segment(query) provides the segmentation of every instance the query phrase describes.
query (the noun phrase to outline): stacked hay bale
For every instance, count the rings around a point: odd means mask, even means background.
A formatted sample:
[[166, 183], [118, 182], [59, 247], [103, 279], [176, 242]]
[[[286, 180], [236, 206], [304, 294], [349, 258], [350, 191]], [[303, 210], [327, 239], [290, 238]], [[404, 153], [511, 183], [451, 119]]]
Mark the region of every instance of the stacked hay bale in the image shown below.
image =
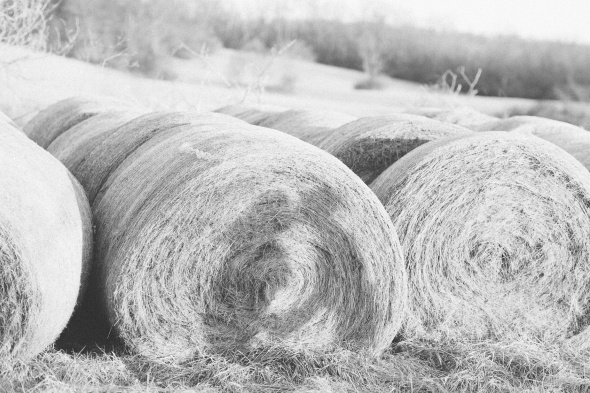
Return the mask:
[[296, 137], [315, 146], [319, 146], [326, 137], [335, 129], [358, 119], [357, 118], [346, 114], [336, 112], [326, 111], [294, 110], [282, 111], [269, 116], [257, 125], [275, 129]]
[[[86, 139], [91, 147], [85, 147], [83, 160], [69, 153], [61, 156], [81, 180], [92, 200], [96, 227], [96, 267], [92, 297], [99, 299], [117, 333], [132, 349], [150, 359], [178, 362], [206, 353], [235, 353], [272, 347], [316, 353], [342, 346], [375, 354], [388, 347], [398, 331], [405, 316], [407, 285], [400, 244], [388, 214], [373, 193], [345, 166], [329, 154], [284, 134], [254, 126], [221, 114], [191, 114], [172, 113], [144, 115], [104, 134], [104, 138]], [[49, 148], [57, 155], [64, 150]]]
[[81, 283], [85, 282], [92, 246], [92, 227], [90, 221], [90, 210], [82, 189], [63, 165], [21, 133], [6, 123], [0, 121], [0, 187], [0, 297], [0, 363], [29, 359], [38, 354], [55, 340], [65, 326], [73, 311], [81, 291]]
[[585, 166], [590, 171], [590, 132], [576, 126], [560, 121], [531, 116], [516, 116], [510, 118], [494, 120], [471, 125], [470, 128], [476, 131], [508, 131], [532, 135], [548, 141], [558, 146], [573, 156]]
[[47, 148], [56, 138], [69, 129], [79, 123], [91, 117], [101, 113], [134, 108], [125, 102], [109, 98], [99, 97], [80, 97], [76, 96], [58, 102], [41, 111], [26, 124], [23, 130], [28, 137], [42, 147]]
[[265, 105], [257, 105], [253, 106], [249, 105], [230, 105], [218, 109], [213, 112], [215, 112], [235, 117], [253, 125], [258, 125], [270, 116], [287, 110], [281, 107]]
[[419, 108], [412, 108], [405, 111], [406, 113], [424, 116], [436, 120], [448, 123], [459, 125], [467, 128], [471, 128], [471, 126], [498, 120], [498, 118], [490, 115], [484, 114], [469, 107], [460, 107], [452, 109], [431, 108], [427, 107], [423, 107]]
[[414, 150], [384, 172], [370, 186], [385, 206], [397, 229], [404, 251], [410, 284], [410, 310], [405, 335], [410, 336], [462, 339], [478, 339], [494, 337], [527, 337], [537, 341], [553, 342], [574, 336], [586, 329], [590, 320], [590, 290], [590, 173], [565, 151], [541, 139], [515, 133], [487, 132], [464, 137], [449, 138], [429, 143]]
[[444, 123], [421, 116], [406, 114], [399, 114], [386, 116], [362, 118], [347, 124], [335, 130], [317, 145], [338, 158], [357, 174], [365, 183], [369, 184], [387, 168], [410, 151], [427, 142], [445, 137], [472, 134], [471, 130], [458, 126]]
[[9, 125], [14, 129], [16, 130], [20, 130], [19, 128], [14, 121], [5, 114], [4, 113], [0, 111], [0, 122], [3, 122]]

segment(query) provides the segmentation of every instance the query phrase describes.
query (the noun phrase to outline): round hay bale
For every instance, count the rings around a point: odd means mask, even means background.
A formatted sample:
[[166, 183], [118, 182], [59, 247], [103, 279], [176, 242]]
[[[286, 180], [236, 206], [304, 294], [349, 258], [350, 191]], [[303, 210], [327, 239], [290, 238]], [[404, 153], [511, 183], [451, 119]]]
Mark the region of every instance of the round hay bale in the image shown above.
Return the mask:
[[272, 114], [258, 125], [275, 129], [296, 137], [304, 141], [317, 146], [336, 128], [337, 128], [358, 119], [353, 116], [336, 112], [324, 111], [294, 110], [289, 110], [284, 112]]
[[590, 132], [571, 124], [555, 120], [532, 116], [516, 116], [508, 118], [492, 121], [472, 126], [472, 129], [478, 131], [509, 131], [532, 135], [541, 138], [554, 144], [566, 151], [578, 160], [590, 171]]
[[42, 147], [46, 148], [60, 135], [75, 125], [97, 114], [109, 111], [121, 110], [121, 108], [131, 108], [130, 104], [125, 102], [109, 98], [101, 97], [79, 97], [75, 96], [55, 103], [41, 111], [26, 124], [23, 130], [28, 137]]
[[404, 113], [419, 115], [447, 123], [454, 124], [471, 129], [471, 126], [498, 120], [498, 118], [490, 115], [484, 114], [469, 107], [462, 107], [451, 109], [445, 109], [425, 107], [415, 108], [407, 109]]
[[[75, 143], [77, 149], [70, 149], [67, 144], [51, 145], [51, 152], [62, 161], [80, 182], [85, 190], [91, 204], [110, 173], [116, 169], [135, 149], [155, 135], [167, 129], [189, 124], [198, 124], [212, 126], [230, 124], [245, 124], [241, 120], [221, 114], [211, 113], [201, 114], [190, 112], [167, 113], [157, 112], [143, 115], [114, 128], [109, 128], [112, 123], [112, 119], [106, 121], [107, 126], [102, 130], [103, 122], [99, 122], [91, 133], [90, 138], [86, 138], [86, 126], [82, 132], [74, 132], [72, 139], [79, 138]], [[95, 123], [90, 123], [88, 129], [93, 128]]]
[[190, 125], [166, 130], [143, 144], [112, 173], [94, 201], [93, 210], [96, 220], [100, 293], [112, 324], [127, 345], [148, 358], [178, 362], [206, 353], [237, 353], [268, 346], [315, 353], [339, 346], [376, 354], [390, 345], [403, 319], [406, 300], [406, 275], [395, 230], [383, 207], [368, 187], [335, 158], [288, 135], [242, 124]]
[[84, 160], [95, 146], [101, 141], [108, 138], [110, 133], [114, 132], [118, 127], [140, 116], [141, 112], [129, 111], [108, 111], [89, 118], [73, 126], [54, 140], [46, 149], [64, 164], [68, 169], [75, 168], [80, 160]]
[[14, 129], [20, 131], [20, 129], [12, 119], [7, 116], [7, 115], [0, 111], [0, 122], [3, 122], [9, 125]]
[[92, 229], [89, 206], [83, 191], [64, 166], [21, 133], [0, 122], [0, 236], [0, 357], [0, 362], [17, 360], [28, 360], [52, 344], [68, 322], [81, 292], [81, 282], [85, 282], [89, 269], [90, 255], [92, 248]]
[[590, 175], [574, 158], [553, 144], [530, 136], [501, 132], [489, 132], [434, 141], [416, 149], [394, 164], [372, 183], [371, 188], [383, 203], [395, 225], [402, 243], [410, 284], [410, 309], [405, 335], [447, 336], [456, 339], [480, 339], [516, 335], [551, 342], [578, 334], [590, 323]]
[[235, 117], [253, 125], [258, 125], [267, 118], [273, 114], [285, 111], [286, 109], [281, 107], [265, 105], [258, 105], [254, 106], [246, 105], [229, 105], [215, 110], [214, 112], [225, 114]]
[[400, 114], [376, 117], [366, 117], [345, 125], [335, 130], [318, 145], [320, 147], [338, 158], [356, 173], [368, 185], [393, 163], [415, 148], [429, 141], [450, 136], [472, 134], [471, 130], [458, 126], [444, 123], [419, 116], [407, 114]]

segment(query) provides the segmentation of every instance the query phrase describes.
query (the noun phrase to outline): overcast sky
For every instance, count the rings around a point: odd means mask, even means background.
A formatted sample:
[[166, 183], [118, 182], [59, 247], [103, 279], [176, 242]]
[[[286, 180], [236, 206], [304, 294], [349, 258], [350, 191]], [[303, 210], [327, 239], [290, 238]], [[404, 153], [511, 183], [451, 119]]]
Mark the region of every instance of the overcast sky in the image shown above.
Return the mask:
[[311, 14], [346, 20], [366, 18], [376, 12], [387, 17], [392, 23], [411, 23], [420, 26], [485, 34], [515, 34], [529, 38], [547, 39], [590, 44], [590, 0], [224, 0], [233, 3], [234, 8], [243, 14], [251, 16], [261, 14], [270, 15], [274, 12], [279, 12], [288, 17], [304, 17]]

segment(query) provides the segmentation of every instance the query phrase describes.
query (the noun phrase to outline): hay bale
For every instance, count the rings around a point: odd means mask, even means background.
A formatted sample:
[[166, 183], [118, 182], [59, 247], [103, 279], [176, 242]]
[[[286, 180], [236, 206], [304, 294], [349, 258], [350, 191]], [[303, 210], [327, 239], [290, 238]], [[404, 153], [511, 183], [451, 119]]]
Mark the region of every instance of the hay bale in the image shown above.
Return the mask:
[[143, 115], [114, 128], [110, 128], [113, 119], [106, 120], [106, 124], [101, 121], [93, 128], [95, 122], [88, 124], [91, 132], [90, 138], [86, 138], [86, 128], [81, 132], [74, 131], [72, 139], [77, 148], [71, 150], [67, 144], [50, 145], [50, 151], [61, 160], [80, 182], [85, 190], [91, 204], [109, 175], [113, 171], [139, 146], [157, 134], [167, 129], [189, 124], [198, 124], [212, 126], [230, 124], [245, 124], [241, 121], [230, 116], [213, 113], [201, 114], [190, 112], [167, 113], [157, 112]]
[[399, 244], [389, 217], [373, 193], [349, 170], [333, 157], [290, 136], [257, 127], [236, 123], [175, 127], [159, 133], [142, 145], [111, 174], [94, 201], [93, 210], [96, 220], [100, 293], [111, 321], [119, 335], [132, 349], [151, 359], [179, 362], [201, 354], [237, 352], [269, 346], [319, 353], [340, 345], [374, 354], [389, 346], [402, 323], [406, 300], [405, 273]]
[[235, 117], [253, 125], [258, 125], [267, 118], [273, 114], [282, 112], [286, 110], [285, 108], [267, 105], [230, 105], [218, 109], [213, 112], [215, 112]]
[[15, 130], [21, 131], [20, 130], [20, 129], [12, 119], [7, 116], [7, 115], [0, 111], [0, 122], [3, 122], [9, 125]]
[[92, 230], [89, 207], [83, 191], [63, 165], [21, 133], [0, 122], [0, 192], [0, 312], [0, 361], [26, 360], [38, 354], [55, 340], [65, 326], [73, 311], [80, 293], [81, 282], [86, 279], [92, 247]]
[[318, 146], [333, 130], [357, 119], [356, 117], [342, 113], [327, 111], [292, 110], [273, 114], [269, 116], [258, 125], [271, 128], [287, 133], [313, 145]]
[[491, 121], [471, 126], [474, 131], [508, 131], [531, 135], [541, 138], [554, 144], [566, 151], [578, 160], [590, 171], [590, 132], [576, 126], [564, 122], [532, 116], [516, 116], [513, 117]]
[[73, 126], [54, 140], [46, 149], [64, 164], [70, 170], [78, 165], [80, 160], [85, 160], [96, 145], [102, 141], [108, 138], [110, 133], [114, 132], [118, 127], [140, 116], [141, 112], [131, 111], [108, 111], [93, 116]]
[[484, 114], [469, 107], [461, 107], [450, 109], [446, 109], [426, 107], [422, 107], [418, 108], [411, 108], [406, 110], [405, 113], [423, 116], [436, 120], [469, 128], [472, 126], [484, 123], [498, 120], [498, 118], [490, 115]]
[[28, 137], [42, 147], [46, 148], [60, 135], [75, 125], [97, 114], [112, 111], [120, 110], [123, 108], [131, 108], [130, 104], [125, 102], [109, 98], [99, 97], [72, 97], [53, 104], [41, 111], [24, 126], [24, 132]]
[[456, 339], [476, 339], [515, 336], [550, 342], [578, 334], [590, 321], [590, 183], [590, 174], [571, 156], [551, 143], [530, 136], [501, 132], [489, 132], [431, 142], [406, 155], [373, 182], [371, 188], [383, 203], [395, 225], [403, 246], [410, 285], [410, 309], [406, 335], [447, 336]]
[[429, 141], [450, 136], [472, 134], [470, 130], [459, 126], [447, 124], [420, 116], [405, 114], [363, 118], [343, 126], [335, 130], [319, 144], [319, 147], [336, 156], [357, 174], [365, 183], [369, 184], [386, 169], [400, 158], [415, 148]]

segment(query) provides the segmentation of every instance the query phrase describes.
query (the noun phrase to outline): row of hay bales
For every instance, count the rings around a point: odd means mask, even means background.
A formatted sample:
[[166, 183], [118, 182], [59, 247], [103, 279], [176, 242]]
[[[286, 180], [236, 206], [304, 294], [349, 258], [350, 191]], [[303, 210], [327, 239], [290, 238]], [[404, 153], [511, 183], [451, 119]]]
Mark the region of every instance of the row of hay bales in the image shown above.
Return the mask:
[[[336, 156], [368, 184], [384, 205], [394, 224], [402, 244], [409, 283], [410, 305], [403, 332], [405, 336], [463, 339], [523, 337], [553, 341], [569, 339], [588, 346], [590, 310], [590, 132], [559, 121], [524, 116], [501, 119], [468, 109], [445, 110], [417, 108], [398, 114], [357, 119], [328, 129], [322, 120], [314, 122], [307, 119], [323, 119], [327, 112], [306, 110], [294, 111], [230, 105], [217, 111], [240, 117], [248, 111], [248, 118], [256, 118], [257, 124], [268, 126], [301, 138]], [[297, 118], [303, 118], [305, 131], [297, 130]], [[322, 136], [312, 137], [306, 130], [316, 131]], [[328, 119], [338, 118], [338, 114], [330, 113]]]
[[[27, 135], [57, 157], [71, 172], [85, 189], [94, 222], [94, 251], [88, 275], [81, 274], [88, 236], [87, 202], [72, 190], [76, 204], [68, 208], [87, 223], [78, 227], [79, 244], [77, 285], [86, 291], [59, 294], [70, 314], [78, 296], [78, 307], [68, 329], [75, 333], [87, 330], [89, 315], [100, 318], [133, 350], [151, 359], [179, 362], [202, 355], [274, 347], [319, 354], [341, 347], [378, 355], [397, 337], [453, 338], [463, 340], [517, 337], [561, 342], [587, 336], [590, 315], [590, 173], [570, 155], [553, 144], [523, 133], [481, 132], [413, 113], [357, 119], [341, 114], [238, 107], [221, 108], [225, 114], [150, 113], [75, 97], [46, 108], [24, 128]], [[10, 301], [0, 316], [22, 331], [40, 329], [40, 325], [19, 321], [20, 290], [13, 283], [2, 288]], [[5, 329], [0, 331], [3, 353], [13, 354], [24, 336]], [[10, 279], [10, 272], [1, 271], [2, 280], [45, 290], [44, 284], [32, 279]], [[7, 124], [3, 133], [33, 145]], [[25, 353], [32, 356], [57, 336], [53, 332], [43, 343]], [[12, 223], [0, 210], [0, 224], [9, 235]], [[284, 132], [248, 124], [238, 118], [275, 126]], [[11, 263], [23, 271], [43, 262]], [[53, 304], [35, 313], [51, 315]], [[58, 162], [36, 146], [38, 153]]]

